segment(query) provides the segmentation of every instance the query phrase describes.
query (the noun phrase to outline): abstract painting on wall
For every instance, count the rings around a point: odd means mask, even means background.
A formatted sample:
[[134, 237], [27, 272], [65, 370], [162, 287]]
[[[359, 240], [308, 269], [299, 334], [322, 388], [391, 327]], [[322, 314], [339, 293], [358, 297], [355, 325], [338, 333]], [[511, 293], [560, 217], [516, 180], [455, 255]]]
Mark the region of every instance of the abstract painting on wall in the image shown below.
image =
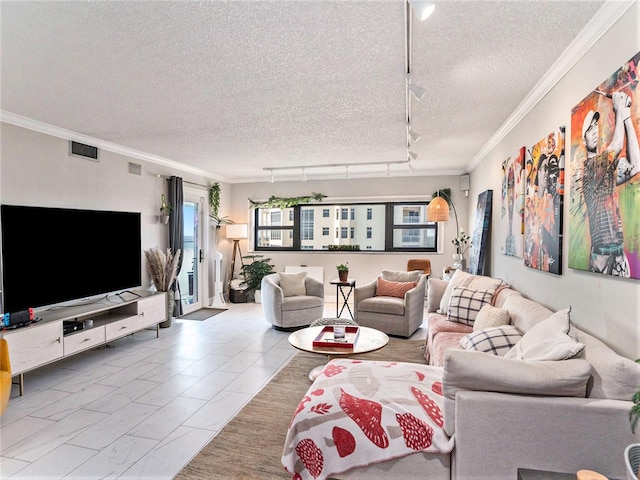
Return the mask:
[[562, 218], [564, 190], [565, 134], [565, 127], [560, 127], [557, 131], [551, 132], [535, 144], [526, 160], [525, 169], [525, 184], [526, 188], [525, 199], [525, 233], [524, 262], [527, 267], [555, 274], [562, 274], [562, 239], [563, 231]]
[[587, 95], [581, 102], [572, 109], [571, 122], [571, 159], [570, 164], [572, 175], [569, 215], [569, 267], [601, 274], [640, 279], [640, 149], [638, 141], [640, 134], [640, 97], [637, 93], [640, 65], [640, 52]]
[[484, 275], [485, 252], [487, 248], [489, 231], [491, 224], [492, 202], [492, 190], [487, 190], [479, 195], [471, 241], [469, 268], [470, 274]]
[[524, 218], [525, 178], [524, 167], [525, 147], [521, 147], [517, 154], [506, 159], [502, 165], [502, 199], [500, 225], [500, 252], [506, 255], [522, 258], [524, 241]]

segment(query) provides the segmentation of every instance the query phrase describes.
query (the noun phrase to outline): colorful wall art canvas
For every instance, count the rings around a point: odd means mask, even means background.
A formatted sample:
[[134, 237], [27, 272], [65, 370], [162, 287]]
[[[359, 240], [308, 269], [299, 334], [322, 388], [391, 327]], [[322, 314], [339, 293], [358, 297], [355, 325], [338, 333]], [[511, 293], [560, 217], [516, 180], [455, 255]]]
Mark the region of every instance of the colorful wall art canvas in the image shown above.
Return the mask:
[[485, 253], [487, 248], [489, 231], [490, 232], [492, 207], [492, 190], [488, 190], [479, 194], [471, 241], [469, 271], [471, 274], [484, 275]]
[[638, 139], [640, 135], [640, 96], [637, 92], [638, 88], [640, 56], [639, 52], [587, 95], [581, 102], [572, 109], [571, 124], [571, 183], [569, 217], [569, 267], [601, 274], [640, 279], [640, 151]]
[[524, 165], [525, 147], [521, 147], [517, 154], [506, 159], [502, 165], [501, 217], [500, 222], [500, 252], [506, 255], [523, 258], [524, 226], [525, 184]]
[[562, 274], [562, 255], [564, 176], [565, 148], [565, 127], [559, 127], [558, 131], [552, 131], [541, 140], [534, 145], [526, 159], [525, 168], [525, 184], [526, 188], [525, 199], [525, 241], [524, 262], [527, 267], [551, 273]]

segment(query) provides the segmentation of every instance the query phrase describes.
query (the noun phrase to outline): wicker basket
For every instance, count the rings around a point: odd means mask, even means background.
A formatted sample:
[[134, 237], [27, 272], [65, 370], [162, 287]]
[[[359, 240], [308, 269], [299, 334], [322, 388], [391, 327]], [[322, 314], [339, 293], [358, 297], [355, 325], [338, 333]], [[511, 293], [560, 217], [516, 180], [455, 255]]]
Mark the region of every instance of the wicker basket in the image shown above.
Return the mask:
[[631, 444], [626, 447], [624, 454], [626, 466], [628, 480], [636, 480], [640, 479], [640, 444]]

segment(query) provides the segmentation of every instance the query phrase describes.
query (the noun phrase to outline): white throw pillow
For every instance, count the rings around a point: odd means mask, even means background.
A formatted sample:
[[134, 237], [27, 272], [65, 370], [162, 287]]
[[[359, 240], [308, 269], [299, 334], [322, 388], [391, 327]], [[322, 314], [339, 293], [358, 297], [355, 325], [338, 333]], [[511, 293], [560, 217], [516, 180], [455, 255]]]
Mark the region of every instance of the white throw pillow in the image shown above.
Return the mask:
[[488, 328], [501, 326], [509, 324], [511, 319], [508, 311], [500, 308], [489, 305], [485, 305], [479, 311], [473, 326], [474, 331], [487, 329]]
[[454, 288], [451, 296], [447, 315], [449, 321], [461, 323], [471, 326], [473, 325], [478, 313], [483, 306], [490, 303], [493, 295], [493, 290], [474, 290], [462, 287]]
[[301, 272], [297, 273], [278, 273], [280, 286], [285, 297], [296, 296], [302, 296], [306, 295], [306, 289], [305, 282], [306, 272]]
[[527, 361], [553, 361], [570, 359], [581, 353], [586, 346], [567, 335], [570, 329], [570, 307], [559, 311], [532, 327], [513, 348], [505, 354], [505, 358]]
[[503, 356], [522, 338], [522, 335], [516, 327], [511, 325], [504, 325], [475, 331], [464, 336], [460, 341], [461, 346], [467, 350], [473, 350]]

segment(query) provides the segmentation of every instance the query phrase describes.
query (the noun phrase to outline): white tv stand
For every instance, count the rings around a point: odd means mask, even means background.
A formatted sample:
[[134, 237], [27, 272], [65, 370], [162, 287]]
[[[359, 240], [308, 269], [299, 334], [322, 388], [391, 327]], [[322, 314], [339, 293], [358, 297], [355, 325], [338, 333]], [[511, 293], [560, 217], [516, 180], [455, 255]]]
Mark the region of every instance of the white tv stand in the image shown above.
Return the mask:
[[[111, 295], [96, 302], [66, 307], [58, 307], [36, 312], [36, 316], [42, 318], [39, 322], [26, 327], [3, 331], [2, 336], [8, 343], [12, 376], [19, 375], [20, 395], [24, 393], [24, 373], [31, 370], [92, 348], [103, 345], [111, 341], [150, 327], [156, 327], [156, 337], [159, 337], [159, 323], [166, 320], [166, 292], [135, 291], [134, 293], [127, 292], [120, 295]], [[62, 323], [66, 320], [75, 320], [80, 321], [93, 320], [93, 326], [64, 335]]]

